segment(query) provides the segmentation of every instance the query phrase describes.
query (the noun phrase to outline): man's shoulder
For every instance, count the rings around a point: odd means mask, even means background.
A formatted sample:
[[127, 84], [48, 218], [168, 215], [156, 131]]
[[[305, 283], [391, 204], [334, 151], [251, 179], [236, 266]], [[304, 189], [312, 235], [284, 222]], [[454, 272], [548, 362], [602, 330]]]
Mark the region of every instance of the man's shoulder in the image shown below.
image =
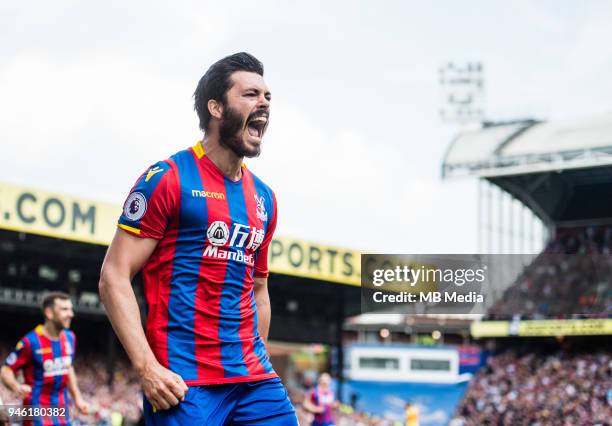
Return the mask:
[[178, 175], [179, 167], [183, 168], [186, 163], [185, 159], [191, 156], [190, 149], [184, 149], [172, 155], [165, 159], [157, 161], [149, 166], [141, 176], [137, 184], [146, 185], [150, 186], [154, 188], [161, 182], [178, 181]]
[[19, 340], [16, 346], [16, 349], [19, 350], [24, 347], [27, 346], [31, 346], [33, 342], [37, 340], [37, 338], [39, 330], [39, 326], [36, 327], [28, 332], [20, 339]]
[[145, 172], [143, 176], [146, 182], [153, 179], [155, 176], [156, 180], [161, 180], [165, 175], [174, 173], [177, 166], [172, 156], [166, 159], [158, 161], [150, 166]]
[[191, 167], [196, 165], [196, 161], [193, 161], [199, 156], [195, 148], [199, 146], [199, 144], [194, 145], [196, 146], [186, 148], [174, 153], [164, 160], [160, 161], [160, 163], [164, 163], [175, 170], [175, 172], [185, 167]]
[[193, 148], [186, 148], [174, 153], [166, 158], [153, 163], [145, 173], [146, 176], [149, 172], [151, 174], [149, 178], [158, 173], [162, 174], [169, 171], [172, 172], [176, 172], [179, 166], [180, 165], [184, 165], [186, 160], [193, 158]]

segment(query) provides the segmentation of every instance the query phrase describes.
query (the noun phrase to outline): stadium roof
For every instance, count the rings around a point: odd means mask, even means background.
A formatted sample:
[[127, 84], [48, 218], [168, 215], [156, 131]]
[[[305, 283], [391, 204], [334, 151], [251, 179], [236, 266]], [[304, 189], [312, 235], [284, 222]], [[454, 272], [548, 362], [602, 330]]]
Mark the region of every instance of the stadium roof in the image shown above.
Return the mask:
[[460, 133], [451, 144], [445, 156], [442, 167], [443, 178], [463, 176], [477, 176], [486, 179], [518, 199], [547, 224], [571, 225], [612, 221], [612, 112], [578, 121], [566, 122], [542, 122], [535, 120], [527, 120], [497, 124], [485, 123], [482, 129]]
[[445, 156], [442, 167], [442, 174], [444, 178], [457, 176], [476, 175], [486, 177], [532, 173], [554, 170], [564, 170], [572, 168], [585, 168], [612, 165], [612, 112], [577, 121], [567, 122], [543, 122], [535, 120], [525, 120], [503, 123], [485, 123], [482, 129], [461, 133], [451, 144]]

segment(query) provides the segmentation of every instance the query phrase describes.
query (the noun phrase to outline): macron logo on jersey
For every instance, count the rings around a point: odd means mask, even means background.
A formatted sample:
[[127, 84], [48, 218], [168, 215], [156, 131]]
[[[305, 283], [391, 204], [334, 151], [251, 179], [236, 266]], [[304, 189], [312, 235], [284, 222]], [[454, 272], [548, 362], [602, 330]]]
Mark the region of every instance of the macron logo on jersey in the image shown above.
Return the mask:
[[209, 198], [211, 198], [221, 200], [225, 200], [225, 194], [220, 192], [214, 192], [210, 191], [198, 190], [193, 189], [191, 192], [192, 197]]

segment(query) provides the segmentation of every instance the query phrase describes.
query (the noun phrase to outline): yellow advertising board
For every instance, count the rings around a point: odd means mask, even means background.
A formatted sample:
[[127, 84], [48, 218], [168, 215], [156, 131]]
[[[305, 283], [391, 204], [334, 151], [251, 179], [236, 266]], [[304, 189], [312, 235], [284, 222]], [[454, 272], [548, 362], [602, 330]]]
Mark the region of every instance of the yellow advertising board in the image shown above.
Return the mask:
[[510, 323], [507, 321], [475, 321], [470, 324], [470, 332], [472, 336], [476, 339], [486, 337], [504, 337], [509, 335], [509, 327]]
[[476, 321], [471, 324], [470, 331], [473, 338], [518, 336], [523, 337], [535, 337], [576, 336], [599, 335], [612, 335], [612, 319], [569, 319], [567, 320], [528, 320], [515, 322], [505, 321]]
[[574, 320], [540, 320], [522, 321], [519, 323], [518, 332], [519, 336], [562, 336], [585, 335], [608, 335], [612, 334], [612, 319], [576, 319]]
[[[0, 229], [3, 229], [108, 246], [115, 232], [117, 220], [121, 212], [121, 207], [109, 203], [97, 202], [35, 189], [0, 183]], [[269, 253], [270, 270], [275, 273], [315, 279], [356, 286], [360, 286], [360, 253], [354, 250], [322, 245], [289, 238], [277, 237], [272, 241]]]
[[108, 203], [96, 202], [50, 192], [0, 183], [0, 228], [52, 237], [105, 245], [109, 244], [114, 234], [116, 221], [121, 212], [120, 207]]
[[301, 240], [279, 237], [275, 237], [272, 242], [269, 251], [269, 263], [271, 272], [328, 281], [357, 286], [360, 286], [360, 253], [356, 251], [306, 242]]

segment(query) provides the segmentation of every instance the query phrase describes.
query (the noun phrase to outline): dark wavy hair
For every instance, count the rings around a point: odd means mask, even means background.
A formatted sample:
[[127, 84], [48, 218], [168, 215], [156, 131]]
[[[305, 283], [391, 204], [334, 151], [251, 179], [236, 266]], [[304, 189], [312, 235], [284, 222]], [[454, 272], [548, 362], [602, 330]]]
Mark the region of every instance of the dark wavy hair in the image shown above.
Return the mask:
[[251, 54], [245, 52], [241, 52], [226, 57], [218, 61], [211, 66], [200, 80], [194, 93], [194, 108], [199, 118], [199, 126], [202, 131], [207, 131], [211, 116], [207, 105], [209, 100], [213, 99], [226, 105], [226, 93], [230, 89], [232, 84], [231, 77], [232, 73], [239, 71], [244, 71], [257, 73], [263, 77], [264, 73], [264, 68], [262, 63]]

